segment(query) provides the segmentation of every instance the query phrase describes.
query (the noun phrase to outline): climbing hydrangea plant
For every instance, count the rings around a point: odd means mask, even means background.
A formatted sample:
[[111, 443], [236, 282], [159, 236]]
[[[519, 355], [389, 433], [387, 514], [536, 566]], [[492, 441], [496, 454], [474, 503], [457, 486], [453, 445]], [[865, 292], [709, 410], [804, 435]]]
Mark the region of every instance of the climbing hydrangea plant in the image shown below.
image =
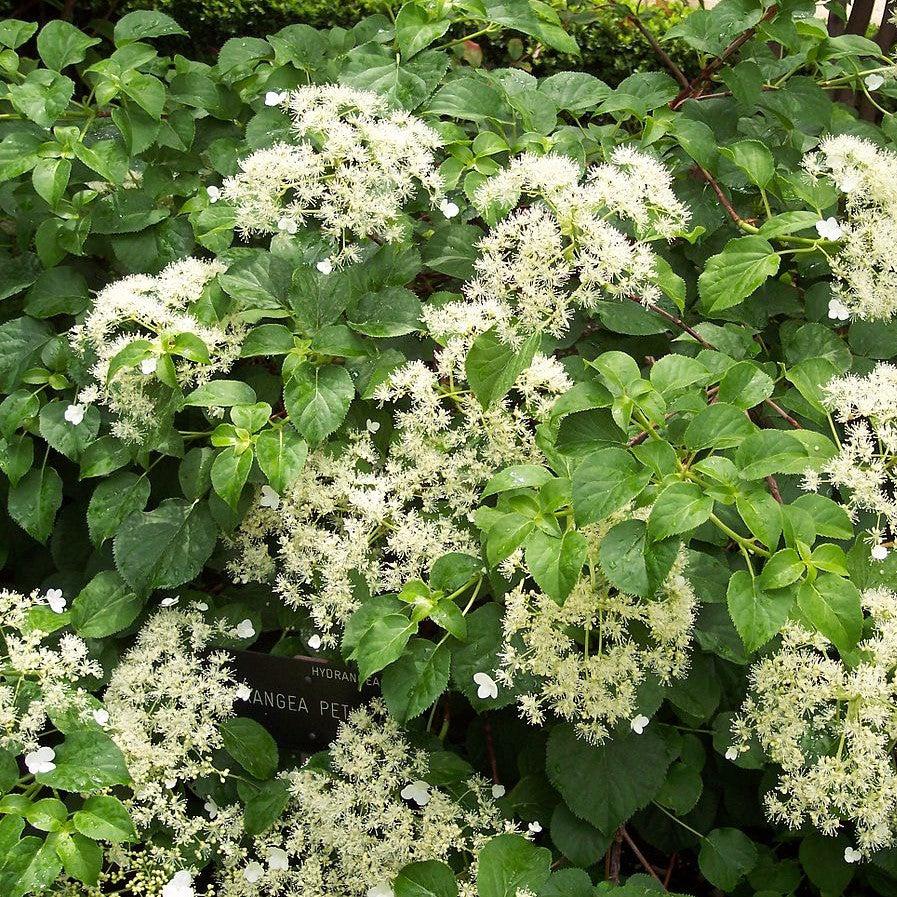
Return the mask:
[[[539, 79], [520, 68], [482, 67], [476, 38], [506, 30], [571, 55], [577, 46], [552, 8], [536, 0], [409, 0], [397, 13], [322, 32], [296, 23], [268, 37], [229, 39], [213, 62], [191, 61], [187, 36], [169, 15], [139, 10], [85, 32], [69, 22], [0, 22], [0, 561], [0, 894], [147, 897], [647, 897], [661, 893], [831, 897], [897, 893], [897, 493], [897, 181], [897, 66], [871, 38], [830, 34], [808, 1], [722, 0], [652, 38], [659, 70], [633, 74], [612, 90], [594, 74], [567, 70]], [[252, 688], [236, 671], [234, 650], [344, 664], [380, 695], [348, 712], [332, 745], [309, 758], [295, 753], [245, 712]], [[701, 70], [685, 74], [663, 48], [675, 41], [701, 60]]]

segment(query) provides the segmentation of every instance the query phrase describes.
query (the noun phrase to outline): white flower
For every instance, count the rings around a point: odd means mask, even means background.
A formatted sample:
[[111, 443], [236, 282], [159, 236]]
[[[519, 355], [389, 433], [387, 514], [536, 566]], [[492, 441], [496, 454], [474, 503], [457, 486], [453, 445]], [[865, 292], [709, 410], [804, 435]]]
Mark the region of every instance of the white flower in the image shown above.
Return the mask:
[[838, 183], [838, 185], [842, 192], [848, 194], [856, 190], [862, 182], [862, 178], [858, 172], [846, 172]]
[[379, 431], [381, 426], [380, 422], [368, 419], [366, 422], [366, 427], [367, 431], [373, 434]]
[[204, 809], [208, 814], [210, 819], [214, 819], [219, 813], [220, 809], [216, 802], [213, 798], [209, 797], [204, 804]]
[[76, 404], [69, 404], [64, 414], [64, 419], [68, 422], [75, 426], [79, 425], [83, 420], [85, 413], [85, 409], [82, 405]]
[[191, 873], [185, 870], [181, 870], [174, 875], [162, 889], [161, 897], [194, 897], [194, 891]]
[[309, 638], [307, 643], [309, 648], [316, 651], [321, 648], [322, 641], [321, 637], [317, 632]]
[[30, 774], [37, 774], [51, 771], [56, 768], [53, 761], [55, 757], [55, 751], [49, 747], [44, 746], [25, 755], [25, 764]]
[[496, 699], [498, 695], [498, 688], [496, 683], [491, 676], [484, 672], [476, 672], [473, 677], [473, 681], [478, 686], [477, 695], [479, 698], [484, 700], [489, 698]]
[[259, 506], [273, 509], [277, 509], [280, 505], [281, 499], [278, 493], [270, 486], [266, 484], [261, 487], [261, 495], [259, 501]]
[[66, 605], [66, 600], [61, 589], [49, 589], [46, 594], [46, 601], [50, 608], [56, 613], [60, 614], [64, 612]]
[[205, 602], [196, 602], [195, 606], [197, 610], [203, 612], [208, 611], [209, 605]]
[[251, 638], [256, 634], [251, 620], [247, 618], [239, 622], [233, 631], [238, 638], [246, 639]]
[[163, 608], [168, 608], [177, 605], [180, 599], [180, 596], [168, 596], [170, 597], [163, 598], [160, 602], [160, 606]]
[[861, 861], [863, 855], [862, 852], [850, 846], [844, 849], [844, 861], [851, 864]]
[[739, 752], [736, 746], [731, 746], [726, 749], [725, 754], [725, 759], [735, 762], [738, 758]]
[[888, 554], [888, 548], [882, 544], [877, 544], [871, 548], [871, 554], [872, 558], [878, 561], [881, 561], [887, 558]]
[[445, 218], [450, 219], [458, 215], [460, 211], [459, 206], [454, 202], [447, 200], [443, 200], [438, 207]]
[[528, 830], [532, 833], [537, 834], [541, 832], [542, 828], [541, 824], [537, 821], [533, 821], [528, 824]]
[[156, 371], [158, 363], [158, 358], [155, 356], [151, 356], [141, 361], [140, 366], [141, 372], [145, 375], [151, 375]]
[[210, 203], [216, 203], [221, 197], [221, 189], [217, 186], [211, 185], [206, 188], [206, 190]]
[[170, 790], [175, 788], [177, 785], [177, 779], [172, 778], [170, 779], [166, 779], [163, 784]]
[[839, 240], [843, 235], [843, 230], [840, 224], [835, 217], [830, 217], [826, 219], [820, 219], [815, 225], [817, 232], [821, 238], [833, 241]]
[[273, 847], [269, 847], [267, 854], [268, 867], [272, 871], [286, 871], [289, 867], [289, 860], [287, 852], [281, 848]]
[[365, 897], [395, 897], [393, 889], [387, 883], [380, 883], [368, 889]]
[[264, 870], [260, 863], [253, 861], [246, 866], [243, 871], [243, 875], [247, 882], [254, 883], [259, 881], [264, 873]]
[[885, 80], [879, 73], [872, 73], [864, 79], [867, 89], [871, 91], [875, 91], [883, 85]]
[[110, 716], [108, 711], [104, 708], [100, 708], [93, 711], [93, 719], [101, 726], [105, 726], [109, 721]]
[[506, 789], [504, 785], [498, 784], [494, 784], [491, 788], [491, 793], [493, 798], [498, 799], [502, 798], [506, 793]]
[[829, 301], [828, 310], [828, 315], [830, 319], [837, 320], [847, 320], [850, 316], [850, 311], [838, 298], [833, 298]]
[[650, 721], [648, 717], [642, 714], [639, 714], [630, 720], [630, 727], [632, 731], [639, 735], [643, 733], [645, 728], [649, 723]]
[[245, 684], [241, 684], [238, 688], [236, 694], [236, 699], [243, 701], [247, 701], [251, 697], [252, 691], [249, 685]]
[[265, 95], [264, 102], [266, 106], [273, 107], [282, 104], [288, 95], [288, 93], [286, 92], [267, 91]]
[[333, 270], [333, 265], [330, 259], [325, 259], [316, 263], [316, 267], [319, 272], [325, 275], [329, 275]]
[[298, 233], [298, 224], [294, 218], [284, 215], [278, 221], [278, 229], [292, 235]]
[[400, 793], [402, 798], [406, 800], [411, 800], [421, 807], [425, 806], [430, 801], [430, 785], [426, 782], [422, 780], [416, 780], [405, 786]]

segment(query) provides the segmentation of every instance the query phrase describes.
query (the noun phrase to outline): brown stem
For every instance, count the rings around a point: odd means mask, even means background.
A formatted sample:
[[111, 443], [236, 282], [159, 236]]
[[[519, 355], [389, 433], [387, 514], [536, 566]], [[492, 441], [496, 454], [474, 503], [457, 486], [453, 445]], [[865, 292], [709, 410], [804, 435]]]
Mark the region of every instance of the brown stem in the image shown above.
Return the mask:
[[626, 18], [645, 38], [655, 53], [671, 73], [680, 85], [685, 89], [690, 89], [690, 82], [672, 58], [666, 52], [659, 43], [654, 35], [643, 23], [635, 13], [630, 13]]
[[780, 505], [784, 503], [779, 490], [777, 481], [773, 475], [768, 475], [765, 479], [771, 495]]
[[745, 219], [739, 215], [715, 178], [702, 166], [698, 165], [697, 168], [701, 174], [713, 190], [718, 200], [732, 221], [739, 226], [746, 223]]
[[757, 24], [748, 29], [733, 40], [720, 54], [708, 63], [690, 84], [686, 87], [670, 102], [669, 107], [675, 111], [688, 99], [698, 94], [702, 88], [724, 64], [728, 58], [736, 52], [748, 41], [753, 37], [762, 24], [772, 19], [778, 13], [778, 6], [774, 4], [766, 13]]
[[627, 844], [636, 856], [643, 868], [659, 883], [665, 888], [664, 884], [656, 873], [653, 867], [644, 856], [637, 845], [626, 830], [622, 825], [619, 830]]
[[615, 835], [614, 840], [606, 856], [605, 863], [605, 872], [607, 880], [619, 885], [620, 873], [623, 830], [620, 826]]
[[671, 878], [677, 859], [677, 853], [674, 852], [670, 857], [668, 866], [663, 881], [663, 888], [668, 888]]

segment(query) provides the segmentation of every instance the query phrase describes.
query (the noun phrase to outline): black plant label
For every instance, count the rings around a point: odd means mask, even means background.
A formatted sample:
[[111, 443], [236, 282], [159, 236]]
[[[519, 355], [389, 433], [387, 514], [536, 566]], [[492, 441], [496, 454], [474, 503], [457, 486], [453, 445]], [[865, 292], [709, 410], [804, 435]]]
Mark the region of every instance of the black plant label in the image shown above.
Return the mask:
[[361, 706], [380, 693], [379, 680], [374, 676], [359, 690], [358, 671], [337, 662], [315, 657], [284, 657], [257, 652], [231, 650], [232, 666], [237, 680], [248, 685], [250, 692], [248, 699], [238, 701], [235, 706], [236, 714], [252, 718], [265, 727], [280, 745], [307, 753], [326, 749], [335, 736], [339, 726], [353, 710]]

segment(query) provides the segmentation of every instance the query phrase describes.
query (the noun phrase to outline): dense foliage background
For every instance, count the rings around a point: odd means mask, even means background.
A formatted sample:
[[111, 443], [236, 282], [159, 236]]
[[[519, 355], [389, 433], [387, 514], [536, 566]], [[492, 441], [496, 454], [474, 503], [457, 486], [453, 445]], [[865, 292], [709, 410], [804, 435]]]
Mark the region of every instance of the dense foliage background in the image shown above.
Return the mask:
[[[0, 894], [328, 894], [417, 897], [688, 894], [897, 894], [897, 696], [894, 683], [897, 564], [893, 550], [897, 324], [895, 69], [882, 44], [853, 32], [832, 36], [809, 1], [724, 0], [711, 10], [614, 13], [614, 28], [636, 29], [656, 60], [645, 72], [597, 38], [591, 11], [469, 0], [372, 10], [347, 4], [333, 28], [317, 12], [272, 34], [253, 7], [200, 5], [192, 36], [164, 11], [132, 11], [113, 22], [0, 22], [0, 452], [4, 591], [0, 596]], [[380, 682], [385, 707], [354, 717], [333, 753], [308, 766], [239, 711], [245, 695], [216, 648], [248, 649], [341, 658]], [[226, 12], [253, 19], [256, 35], [217, 40], [203, 31]]]

